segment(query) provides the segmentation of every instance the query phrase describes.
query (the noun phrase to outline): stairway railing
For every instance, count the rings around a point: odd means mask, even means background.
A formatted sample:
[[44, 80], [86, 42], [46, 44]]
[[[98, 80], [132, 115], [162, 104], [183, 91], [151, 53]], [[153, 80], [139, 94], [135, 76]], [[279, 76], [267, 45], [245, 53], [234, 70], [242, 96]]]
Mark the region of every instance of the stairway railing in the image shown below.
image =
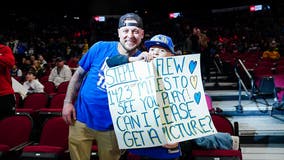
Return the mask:
[[[237, 112], [243, 112], [243, 108], [241, 104], [242, 91], [242, 87], [243, 88], [246, 94], [249, 98], [250, 100], [253, 96], [253, 93], [254, 81], [251, 75], [243, 63], [239, 58], [236, 63], [236, 65], [234, 69], [235, 73], [236, 77], [237, 75], [238, 80], [238, 84], [239, 90], [238, 88], [239, 94], [238, 104], [236, 107], [235, 105]], [[249, 79], [251, 85], [251, 89], [250, 92], [247, 88], [249, 87], [247, 87], [239, 73], [237, 67], [240, 66], [241, 66], [241, 68]], [[238, 65], [239, 64], [241, 65]]]
[[255, 84], [254, 85], [254, 80], [252, 76], [246, 67], [240, 59], [238, 59], [238, 63], [240, 64], [242, 68], [245, 72], [247, 76], [249, 79], [251, 87], [250, 91], [249, 92], [247, 88], [248, 88], [244, 82], [243, 85], [243, 86], [245, 90], [248, 97], [252, 98], [253, 96], [254, 90], [253, 92], [254, 88]]

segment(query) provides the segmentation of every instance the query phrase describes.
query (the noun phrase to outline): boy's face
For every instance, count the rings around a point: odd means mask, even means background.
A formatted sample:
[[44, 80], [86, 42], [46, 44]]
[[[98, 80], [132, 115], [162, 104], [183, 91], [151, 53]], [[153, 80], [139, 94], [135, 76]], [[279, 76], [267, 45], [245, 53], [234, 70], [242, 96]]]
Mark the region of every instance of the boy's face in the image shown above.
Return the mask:
[[35, 79], [35, 77], [32, 73], [28, 73], [26, 76], [26, 80], [29, 81], [31, 81]]
[[154, 57], [152, 58], [165, 57], [173, 56], [173, 54], [167, 49], [163, 47], [159, 46], [153, 46], [149, 48], [149, 54], [150, 54]]

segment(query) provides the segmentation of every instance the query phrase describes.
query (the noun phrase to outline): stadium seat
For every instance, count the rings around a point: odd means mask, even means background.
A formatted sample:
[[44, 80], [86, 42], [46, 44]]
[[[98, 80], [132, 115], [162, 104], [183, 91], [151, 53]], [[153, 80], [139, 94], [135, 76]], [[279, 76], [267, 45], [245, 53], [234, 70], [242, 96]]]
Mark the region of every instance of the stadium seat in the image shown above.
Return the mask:
[[44, 87], [44, 92], [50, 95], [53, 95], [56, 91], [56, 87], [54, 83], [49, 81], [47, 81], [43, 83]]
[[0, 159], [13, 159], [10, 157], [16, 157], [14, 156], [19, 155], [19, 151], [26, 145], [30, 144], [30, 138], [33, 126], [33, 122], [32, 118], [28, 115], [14, 115], [1, 120], [0, 123]]
[[27, 146], [24, 147], [21, 156], [22, 159], [46, 159], [53, 160], [51, 159], [61, 160], [66, 158], [67, 157], [68, 143], [68, 138], [69, 128], [67, 124], [65, 122], [62, 117], [53, 117], [48, 119], [47, 119], [43, 126], [40, 137], [39, 143], [35, 144], [31, 144]]
[[[191, 157], [193, 159], [220, 159], [224, 158], [231, 159], [235, 159], [242, 160], [242, 153], [240, 148], [240, 146], [238, 150], [232, 150], [234, 149], [229, 150], [217, 149], [209, 149], [195, 148], [192, 150]], [[216, 114], [212, 114], [211, 116], [214, 124], [218, 132], [222, 132], [231, 134], [233, 136], [238, 136], [239, 129], [238, 126], [238, 122], [234, 122], [234, 125], [225, 117], [221, 115]]]
[[94, 141], [92, 146], [91, 153], [91, 160], [99, 160], [98, 153], [98, 147], [96, 141]]
[[60, 83], [57, 88], [57, 93], [66, 93], [68, 87], [69, 81], [65, 81], [65, 82]]
[[41, 77], [40, 76], [39, 81], [43, 84], [45, 84], [43, 83], [48, 82], [49, 75], [45, 75]]
[[47, 106], [48, 102], [49, 99], [47, 94], [45, 93], [31, 93], [33, 94], [29, 94], [24, 98], [23, 102], [23, 106], [20, 108], [16, 108], [16, 114], [30, 114], [32, 116], [36, 115], [39, 111], [40, 108], [43, 108]]
[[65, 95], [67, 94], [63, 93], [58, 93], [54, 95], [53, 95], [50, 100], [50, 102], [48, 106], [49, 107], [46, 107], [40, 108], [40, 115], [44, 114], [47, 115], [61, 115], [62, 108], [64, 103]]

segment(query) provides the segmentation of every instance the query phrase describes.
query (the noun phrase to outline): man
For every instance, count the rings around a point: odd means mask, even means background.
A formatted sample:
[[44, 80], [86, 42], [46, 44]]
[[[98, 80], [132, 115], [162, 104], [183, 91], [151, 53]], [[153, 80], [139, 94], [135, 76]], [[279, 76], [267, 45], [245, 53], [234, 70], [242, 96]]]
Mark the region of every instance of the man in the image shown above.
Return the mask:
[[61, 57], [57, 57], [56, 60], [56, 66], [52, 69], [48, 79], [48, 81], [50, 81], [54, 83], [57, 88], [60, 84], [61, 83], [66, 81], [70, 81], [72, 74], [72, 72], [70, 68], [66, 65], [65, 65], [64, 61]]
[[15, 59], [11, 49], [7, 46], [1, 41], [2, 37], [0, 37], [0, 84], [0, 101], [1, 105], [0, 110], [0, 120], [6, 117], [10, 116], [14, 114], [15, 104], [14, 89], [13, 91], [12, 84], [11, 76], [10, 72], [12, 68], [15, 63]]
[[[94, 44], [83, 56], [79, 62], [79, 66], [70, 81], [66, 95], [63, 108], [62, 115], [65, 121], [70, 125], [69, 132], [69, 145], [70, 155], [72, 160], [90, 160], [91, 147], [94, 139], [96, 140], [98, 147], [98, 153], [101, 160], [118, 160], [122, 153], [119, 149], [113, 127], [113, 125], [109, 109], [106, 88], [104, 78], [104, 71], [107, 67], [106, 60], [110, 57], [117, 55], [137, 56], [140, 52], [138, 49], [144, 36], [143, 23], [141, 17], [133, 13], [127, 13], [119, 18], [118, 32], [119, 42], [109, 42], [101, 41]], [[76, 94], [79, 90], [75, 105], [73, 105]]]

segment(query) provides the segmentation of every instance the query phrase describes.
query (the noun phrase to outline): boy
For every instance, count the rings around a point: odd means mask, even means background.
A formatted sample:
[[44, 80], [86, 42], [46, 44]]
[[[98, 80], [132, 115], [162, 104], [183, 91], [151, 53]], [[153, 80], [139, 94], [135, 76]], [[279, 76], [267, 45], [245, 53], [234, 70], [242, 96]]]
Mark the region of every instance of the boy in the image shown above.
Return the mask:
[[40, 93], [44, 92], [44, 87], [38, 80], [37, 78], [36, 80], [36, 73], [33, 71], [29, 71], [26, 75], [26, 80], [23, 84], [24, 87], [28, 90], [28, 94], [33, 93]]

